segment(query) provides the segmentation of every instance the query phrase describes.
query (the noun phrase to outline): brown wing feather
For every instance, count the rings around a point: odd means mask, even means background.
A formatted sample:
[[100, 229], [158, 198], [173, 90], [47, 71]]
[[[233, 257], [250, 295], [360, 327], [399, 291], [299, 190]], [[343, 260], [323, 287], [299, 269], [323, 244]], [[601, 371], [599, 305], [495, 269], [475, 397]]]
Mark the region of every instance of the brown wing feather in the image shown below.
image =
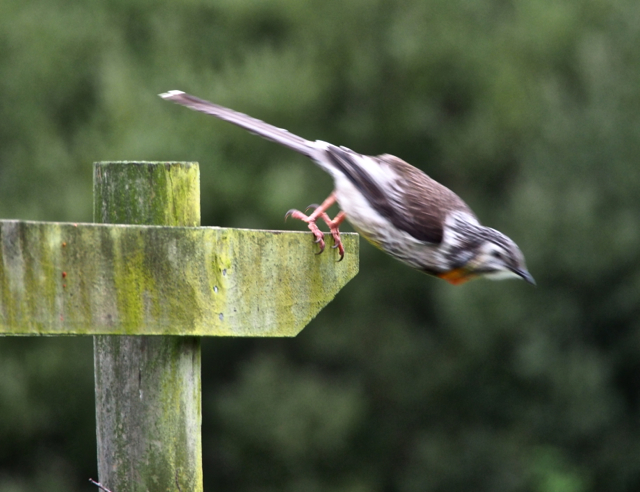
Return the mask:
[[397, 211], [391, 219], [393, 224], [400, 229], [405, 231], [420, 240], [435, 243], [441, 243], [443, 236], [443, 224], [448, 214], [453, 211], [461, 211], [475, 217], [472, 211], [460, 197], [446, 187], [431, 178], [422, 171], [400, 159], [387, 153], [376, 157], [388, 165], [400, 176], [394, 193], [388, 193], [387, 198], [391, 203], [391, 208]]
[[467, 205], [453, 192], [431, 178], [423, 172], [400, 159], [388, 154], [368, 158], [377, 160], [382, 168], [388, 167], [391, 174], [398, 177], [393, 184], [391, 189], [383, 187], [371, 176], [358, 161], [364, 157], [346, 148], [328, 145], [324, 153], [331, 166], [337, 169], [353, 183], [376, 211], [391, 222], [395, 227], [408, 233], [420, 241], [438, 244], [443, 240], [443, 224], [448, 214], [455, 210], [474, 215]]

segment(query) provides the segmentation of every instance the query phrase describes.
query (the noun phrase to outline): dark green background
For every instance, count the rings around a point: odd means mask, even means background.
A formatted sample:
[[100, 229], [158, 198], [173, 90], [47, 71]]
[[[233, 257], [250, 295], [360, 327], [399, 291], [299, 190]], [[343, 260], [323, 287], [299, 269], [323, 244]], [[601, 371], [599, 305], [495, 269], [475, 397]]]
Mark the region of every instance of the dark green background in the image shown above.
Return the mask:
[[[203, 346], [203, 421], [205, 489], [243, 492], [640, 491], [640, 170], [640, 3], [636, 0], [324, 0], [114, 1], [0, 1], [0, 217], [40, 220], [90, 221], [93, 160], [195, 160], [201, 163], [203, 224], [235, 227], [304, 229], [303, 224], [282, 220], [287, 209], [321, 201], [331, 190], [331, 179], [304, 158], [231, 126], [162, 101], [156, 94], [178, 88], [247, 113], [311, 139], [321, 139], [369, 154], [392, 153], [414, 164], [463, 196], [485, 224], [502, 230], [519, 244], [538, 283], [476, 281], [458, 288], [413, 271], [362, 242], [361, 272], [297, 339], [205, 339]], [[96, 478], [92, 346], [90, 338], [0, 340], [0, 491], [95, 491], [86, 479]]]

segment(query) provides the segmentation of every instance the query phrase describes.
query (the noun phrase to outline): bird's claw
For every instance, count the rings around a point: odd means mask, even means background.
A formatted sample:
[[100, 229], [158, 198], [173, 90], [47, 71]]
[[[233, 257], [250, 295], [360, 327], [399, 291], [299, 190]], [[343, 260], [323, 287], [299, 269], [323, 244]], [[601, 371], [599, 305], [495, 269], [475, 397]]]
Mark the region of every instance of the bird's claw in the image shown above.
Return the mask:
[[320, 254], [325, 250], [324, 234], [320, 230], [316, 224], [315, 220], [306, 215], [300, 211], [296, 209], [290, 209], [285, 215], [285, 220], [290, 217], [301, 220], [306, 223], [313, 234], [315, 238], [314, 243], [318, 244], [320, 249], [316, 254]]
[[319, 245], [319, 250], [316, 255], [321, 254], [325, 249], [324, 235], [317, 226], [316, 221], [319, 217], [329, 225], [330, 231], [334, 241], [333, 249], [338, 249], [340, 257], [338, 261], [342, 261], [345, 253], [344, 247], [340, 237], [340, 233], [338, 228], [340, 223], [344, 220], [344, 213], [339, 214], [338, 218], [331, 220], [325, 212], [323, 208], [320, 210], [316, 210], [324, 206], [320, 206], [316, 204], [311, 204], [304, 210], [314, 209], [316, 211], [309, 216], [296, 209], [291, 209], [285, 213], [285, 220], [290, 217], [300, 220], [306, 223], [313, 234], [315, 238], [314, 243]]
[[340, 258], [339, 258], [338, 262], [341, 262], [344, 258], [345, 252], [343, 244], [341, 240], [339, 231], [336, 229], [334, 232], [332, 229], [332, 236], [334, 240], [334, 244], [330, 247], [333, 249], [338, 249]]
[[320, 231], [317, 232], [320, 232], [320, 235], [316, 235], [315, 231], [314, 233], [314, 237], [315, 235], [316, 239], [314, 243], [319, 245], [319, 251], [314, 254], [318, 255], [324, 252], [325, 248], [325, 244], [324, 240], [323, 235]]

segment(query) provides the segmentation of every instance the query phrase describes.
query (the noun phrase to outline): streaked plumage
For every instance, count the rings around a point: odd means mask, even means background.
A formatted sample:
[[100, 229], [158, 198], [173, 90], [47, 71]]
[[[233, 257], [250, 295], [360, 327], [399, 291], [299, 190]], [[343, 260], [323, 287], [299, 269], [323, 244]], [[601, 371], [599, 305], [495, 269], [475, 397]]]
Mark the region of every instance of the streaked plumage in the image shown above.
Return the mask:
[[[522, 253], [513, 241], [498, 231], [481, 225], [469, 207], [453, 192], [413, 166], [392, 155], [368, 156], [321, 141], [310, 141], [246, 115], [178, 91], [161, 94], [163, 98], [232, 123], [260, 136], [290, 148], [308, 157], [333, 177], [335, 187], [333, 195], [347, 219], [364, 237], [384, 251], [415, 268], [457, 284], [479, 276], [486, 276], [490, 278], [519, 277], [534, 284], [532, 276], [527, 271]], [[342, 253], [337, 226], [345, 216], [341, 214], [334, 224], [324, 212], [333, 202], [331, 197], [309, 217], [297, 211], [289, 211], [293, 216], [306, 221], [323, 249], [324, 244], [315, 224], [317, 217], [327, 221]]]

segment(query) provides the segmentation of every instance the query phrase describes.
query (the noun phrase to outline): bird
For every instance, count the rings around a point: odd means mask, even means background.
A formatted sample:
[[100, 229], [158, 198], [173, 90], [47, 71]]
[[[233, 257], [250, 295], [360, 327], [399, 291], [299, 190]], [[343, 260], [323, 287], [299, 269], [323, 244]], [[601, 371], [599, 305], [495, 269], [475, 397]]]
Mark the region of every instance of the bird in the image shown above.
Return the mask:
[[[305, 210], [314, 209], [309, 215], [295, 209], [289, 210], [285, 216], [304, 221], [313, 234], [322, 254], [325, 248], [324, 235], [317, 225], [318, 220], [325, 222], [328, 226], [341, 260], [345, 254], [338, 227], [345, 219], [366, 239], [384, 252], [418, 270], [456, 285], [478, 278], [498, 279], [519, 278], [535, 286], [535, 280], [528, 270], [522, 252], [513, 240], [495, 229], [481, 225], [473, 211], [458, 195], [417, 168], [390, 154], [374, 156], [360, 154], [342, 146], [338, 146], [319, 140], [311, 141], [247, 115], [177, 90], [159, 94], [164, 99], [234, 124], [252, 133], [289, 148], [309, 158], [334, 179], [334, 190], [321, 205], [311, 205]], [[332, 220], [327, 214], [327, 210], [336, 202], [341, 210]]]

